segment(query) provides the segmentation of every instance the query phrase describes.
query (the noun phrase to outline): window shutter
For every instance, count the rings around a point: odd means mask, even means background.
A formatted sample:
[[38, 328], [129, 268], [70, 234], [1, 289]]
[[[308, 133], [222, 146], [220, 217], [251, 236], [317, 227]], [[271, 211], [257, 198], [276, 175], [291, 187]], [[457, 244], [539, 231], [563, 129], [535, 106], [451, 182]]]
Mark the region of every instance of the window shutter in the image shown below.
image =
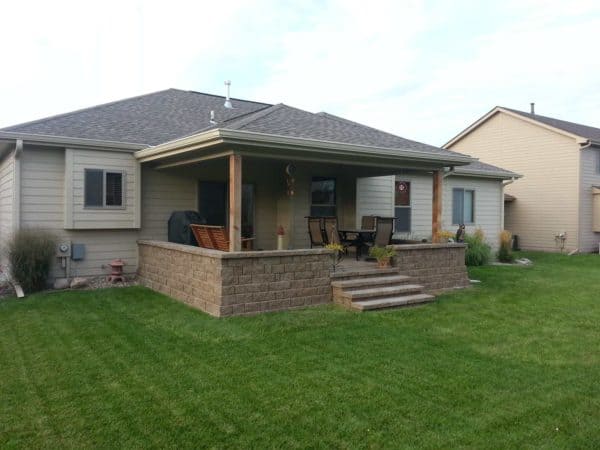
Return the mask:
[[463, 215], [464, 207], [464, 190], [455, 188], [453, 191], [452, 217], [452, 224], [462, 224], [464, 219]]
[[106, 206], [123, 206], [123, 174], [115, 172], [106, 172]]
[[87, 207], [103, 207], [103, 171], [95, 169], [86, 169], [84, 173], [84, 205]]
[[464, 223], [474, 223], [474, 191], [470, 190], [466, 190], [464, 193]]

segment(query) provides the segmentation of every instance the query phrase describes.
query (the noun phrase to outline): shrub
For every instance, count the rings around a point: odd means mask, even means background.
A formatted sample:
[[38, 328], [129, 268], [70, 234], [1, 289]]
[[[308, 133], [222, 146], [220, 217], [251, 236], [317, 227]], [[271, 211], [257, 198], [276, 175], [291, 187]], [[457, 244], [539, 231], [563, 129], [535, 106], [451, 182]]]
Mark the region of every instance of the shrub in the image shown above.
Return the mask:
[[480, 266], [488, 263], [491, 257], [491, 247], [486, 243], [483, 231], [478, 228], [473, 235], [465, 234], [465, 242], [467, 246], [465, 254], [465, 264], [468, 266]]
[[390, 258], [395, 256], [396, 252], [394, 248], [392, 247], [382, 247], [374, 246], [369, 249], [369, 256], [370, 256], [378, 260], [386, 258]]
[[12, 278], [21, 285], [25, 292], [32, 292], [44, 289], [50, 270], [55, 250], [55, 240], [53, 235], [47, 232], [34, 229], [23, 229], [18, 231], [13, 235], [8, 244], [8, 256]]
[[497, 253], [497, 257], [500, 262], [508, 263], [512, 263], [514, 261], [515, 257], [512, 251], [511, 245], [512, 243], [512, 236], [510, 232], [504, 229], [500, 234], [500, 245]]
[[452, 232], [447, 230], [441, 230], [436, 233], [436, 236], [438, 240], [438, 242], [443, 242], [441, 243], [447, 242], [451, 239], [454, 240], [455, 238], [455, 233]]

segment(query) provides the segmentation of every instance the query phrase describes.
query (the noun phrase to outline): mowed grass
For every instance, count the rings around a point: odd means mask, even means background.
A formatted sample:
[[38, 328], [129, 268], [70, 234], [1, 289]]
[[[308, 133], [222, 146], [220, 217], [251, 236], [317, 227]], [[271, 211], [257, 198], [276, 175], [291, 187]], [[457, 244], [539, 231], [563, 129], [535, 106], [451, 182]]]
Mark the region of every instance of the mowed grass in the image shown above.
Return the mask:
[[275, 448], [600, 448], [600, 257], [527, 254], [536, 262], [534, 267], [487, 267], [471, 270], [471, 277], [483, 281], [478, 287], [441, 296], [436, 303], [419, 308], [359, 314], [332, 306], [250, 317], [215, 319], [143, 288], [40, 294], [21, 300], [0, 300], [0, 448]]

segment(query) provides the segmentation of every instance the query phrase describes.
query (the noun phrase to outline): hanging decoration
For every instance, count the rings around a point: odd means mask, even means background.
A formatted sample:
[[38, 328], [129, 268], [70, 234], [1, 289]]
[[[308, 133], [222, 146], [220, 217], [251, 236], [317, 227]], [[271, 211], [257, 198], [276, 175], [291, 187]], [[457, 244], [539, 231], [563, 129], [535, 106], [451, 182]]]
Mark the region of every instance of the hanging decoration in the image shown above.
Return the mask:
[[293, 163], [288, 163], [285, 168], [286, 182], [287, 189], [286, 187], [286, 193], [288, 197], [293, 197], [295, 193], [295, 180], [294, 176], [296, 169]]

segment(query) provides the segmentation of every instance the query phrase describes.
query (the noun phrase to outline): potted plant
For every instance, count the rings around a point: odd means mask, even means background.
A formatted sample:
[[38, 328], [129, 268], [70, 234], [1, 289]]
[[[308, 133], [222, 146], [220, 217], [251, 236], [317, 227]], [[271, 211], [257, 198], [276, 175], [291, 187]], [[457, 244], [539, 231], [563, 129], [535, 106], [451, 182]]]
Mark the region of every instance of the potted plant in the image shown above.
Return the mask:
[[332, 268], [334, 272], [336, 267], [342, 259], [344, 247], [340, 244], [334, 243], [330, 243], [325, 246], [325, 248], [332, 250], [333, 250], [333, 263]]
[[394, 248], [389, 246], [385, 247], [374, 246], [370, 248], [369, 252], [369, 256], [370, 256], [376, 259], [380, 268], [385, 268], [391, 266], [391, 258], [395, 256], [396, 252]]

